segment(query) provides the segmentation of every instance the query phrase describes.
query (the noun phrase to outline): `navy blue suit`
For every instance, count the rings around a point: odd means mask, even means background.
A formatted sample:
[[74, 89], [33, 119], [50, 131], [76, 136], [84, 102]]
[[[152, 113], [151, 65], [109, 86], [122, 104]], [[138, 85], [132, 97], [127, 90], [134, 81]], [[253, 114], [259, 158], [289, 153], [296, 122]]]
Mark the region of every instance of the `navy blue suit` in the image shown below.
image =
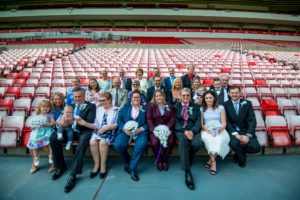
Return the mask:
[[[148, 104], [152, 99], [155, 91], [155, 87], [154, 86], [147, 89], [147, 96], [146, 100]], [[165, 87], [161, 86], [161, 89], [164, 93], [165, 94], [167, 103], [171, 103], [172, 99], [170, 91]]]
[[[170, 90], [172, 89], [171, 78], [172, 77], [169, 77], [164, 79], [165, 85], [169, 91]], [[174, 81], [176, 78], [175, 76], [175, 78]]]
[[132, 154], [131, 160], [127, 150], [128, 144], [130, 137], [124, 132], [123, 131], [124, 126], [127, 121], [133, 120], [131, 116], [131, 112], [132, 108], [131, 102], [124, 105], [124, 106], [120, 111], [119, 113], [117, 122], [118, 128], [117, 137], [116, 135], [114, 146], [115, 150], [119, 153], [124, 163], [129, 163], [129, 171], [136, 171], [138, 163], [140, 159], [145, 151], [147, 147], [148, 139], [148, 126], [146, 120], [146, 106], [143, 106], [143, 110], [140, 110], [138, 116], [135, 121], [139, 122], [138, 123], [138, 128], [142, 127], [145, 129], [141, 132], [140, 132], [134, 142], [135, 142], [133, 156]]

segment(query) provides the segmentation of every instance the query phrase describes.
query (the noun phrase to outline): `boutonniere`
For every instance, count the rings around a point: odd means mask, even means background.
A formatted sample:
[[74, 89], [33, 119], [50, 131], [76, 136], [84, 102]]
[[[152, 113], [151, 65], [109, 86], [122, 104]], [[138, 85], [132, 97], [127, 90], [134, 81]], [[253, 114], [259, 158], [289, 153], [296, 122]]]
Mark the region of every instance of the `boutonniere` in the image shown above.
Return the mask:
[[193, 113], [193, 107], [189, 107], [188, 110], [189, 114], [192, 115]]
[[87, 105], [85, 102], [82, 107], [82, 109], [84, 109], [88, 106]]
[[138, 108], [143, 112], [145, 112], [145, 110], [144, 110], [142, 105]]
[[248, 101], [244, 101], [240, 103], [241, 107], [241, 108], [248, 103], [246, 102]]
[[168, 105], [164, 105], [164, 107], [163, 107], [166, 111], [170, 112], [169, 106]]
[[115, 111], [115, 112], [119, 110], [119, 108], [115, 107], [114, 106], [113, 111]]

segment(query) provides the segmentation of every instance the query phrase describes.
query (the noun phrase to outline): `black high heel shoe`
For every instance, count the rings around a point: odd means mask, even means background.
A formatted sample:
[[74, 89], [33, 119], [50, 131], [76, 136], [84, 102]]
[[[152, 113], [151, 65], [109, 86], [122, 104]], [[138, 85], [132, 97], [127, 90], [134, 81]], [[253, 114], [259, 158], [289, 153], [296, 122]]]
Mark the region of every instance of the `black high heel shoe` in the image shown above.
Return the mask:
[[90, 174], [90, 178], [95, 178], [93, 177], [97, 176], [98, 172], [99, 174], [100, 168], [97, 168], [99, 169], [95, 172], [92, 171]]
[[104, 179], [106, 177], [107, 173], [108, 172], [101, 173], [100, 171], [100, 179]]

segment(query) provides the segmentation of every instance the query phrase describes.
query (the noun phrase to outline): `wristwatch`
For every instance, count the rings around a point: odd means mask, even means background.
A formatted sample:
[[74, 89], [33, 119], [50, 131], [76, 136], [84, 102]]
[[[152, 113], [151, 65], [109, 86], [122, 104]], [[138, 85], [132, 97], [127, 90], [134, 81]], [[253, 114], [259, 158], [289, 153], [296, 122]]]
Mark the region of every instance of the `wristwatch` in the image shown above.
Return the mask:
[[247, 133], [246, 135], [250, 140], [253, 136], [252, 135]]

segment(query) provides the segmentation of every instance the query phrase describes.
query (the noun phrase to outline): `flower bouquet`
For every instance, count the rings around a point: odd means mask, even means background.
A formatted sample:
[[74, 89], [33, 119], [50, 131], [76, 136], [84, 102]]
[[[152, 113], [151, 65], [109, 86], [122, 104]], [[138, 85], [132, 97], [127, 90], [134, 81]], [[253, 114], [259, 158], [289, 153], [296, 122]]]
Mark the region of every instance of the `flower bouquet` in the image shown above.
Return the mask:
[[131, 133], [130, 139], [129, 140], [129, 144], [133, 139], [134, 141], [137, 137], [138, 136], [134, 134], [138, 128], [138, 123], [136, 121], [132, 120], [128, 121], [127, 121], [124, 126], [124, 129], [130, 131]]
[[168, 146], [167, 144], [168, 138], [171, 133], [170, 129], [165, 125], [159, 125], [155, 127], [153, 132], [156, 137], [160, 140], [161, 145], [165, 148], [169, 147]]
[[28, 126], [32, 128], [39, 128], [43, 126], [43, 124], [48, 123], [48, 121], [46, 117], [45, 116], [37, 115], [32, 117], [28, 120], [27, 125]]
[[221, 125], [219, 121], [213, 120], [208, 122], [207, 122], [206, 126], [205, 124], [206, 128], [208, 128], [211, 132], [213, 137], [215, 137], [218, 133], [218, 131], [221, 127]]

